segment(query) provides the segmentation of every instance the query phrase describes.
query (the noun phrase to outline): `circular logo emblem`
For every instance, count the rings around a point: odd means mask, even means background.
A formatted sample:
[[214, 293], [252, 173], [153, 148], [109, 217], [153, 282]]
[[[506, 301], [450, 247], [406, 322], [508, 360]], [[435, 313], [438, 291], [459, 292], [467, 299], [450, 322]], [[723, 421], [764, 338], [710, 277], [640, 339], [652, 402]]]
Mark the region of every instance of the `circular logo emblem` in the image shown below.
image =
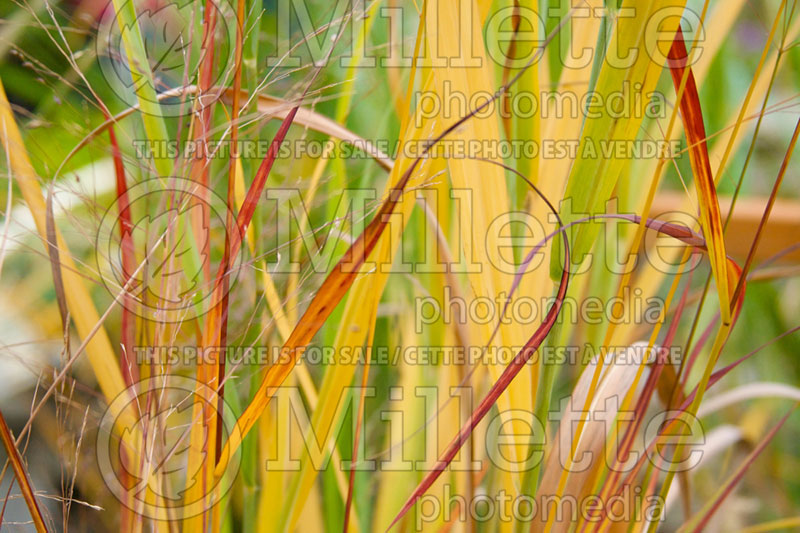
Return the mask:
[[[219, 502], [233, 485], [240, 462], [240, 453], [228, 458], [227, 474], [209, 483], [202, 464], [189, 464], [190, 434], [209, 414], [219, 421], [223, 444], [237, 428], [236, 417], [228, 404], [221, 400], [213, 389], [190, 378], [179, 376], [162, 376], [141, 381], [126, 389], [111, 403], [101, 419], [96, 448], [99, 469], [108, 488], [121, 503], [142, 516], [153, 519], [163, 519], [168, 516], [192, 517], [203, 513]], [[202, 448], [206, 449], [207, 441], [214, 438], [204, 424]], [[207, 468], [215, 459], [202, 456]]]
[[175, 323], [193, 319], [206, 313], [216, 305], [235, 283], [241, 262], [241, 245], [228, 270], [221, 278], [217, 276], [227, 238], [241, 242], [238, 226], [233, 223], [233, 235], [228, 235], [227, 220], [229, 212], [225, 201], [211, 190], [190, 179], [172, 177], [145, 180], [130, 188], [126, 197], [118, 197], [105, 213], [99, 228], [96, 245], [98, 269], [104, 284], [112, 296], [116, 297], [127, 285], [127, 295], [119, 300], [126, 309], [140, 317], [162, 323]]
[[[190, 115], [196, 102], [207, 106], [211, 101], [198, 102], [198, 94], [184, 94], [180, 88], [197, 82], [202, 65], [208, 61], [202, 49], [204, 30], [204, 14], [195, 0], [124, 0], [118, 12], [110, 2], [101, 15], [96, 42], [97, 57], [104, 77], [114, 92], [130, 107], [138, 104], [137, 90], [144, 84], [152, 84], [156, 94], [171, 92], [176, 95], [160, 99], [160, 111], [163, 116]], [[213, 51], [215, 64], [228, 65], [233, 58], [233, 37], [226, 21], [236, 19], [228, 2], [206, 2], [214, 8], [215, 26]], [[140, 41], [152, 76], [152, 81], [138, 69], [132, 69], [126, 44], [136, 47]], [[226, 69], [216, 69], [212, 76], [211, 85], [217, 86]], [[126, 24], [124, 13], [135, 13], [135, 24]]]

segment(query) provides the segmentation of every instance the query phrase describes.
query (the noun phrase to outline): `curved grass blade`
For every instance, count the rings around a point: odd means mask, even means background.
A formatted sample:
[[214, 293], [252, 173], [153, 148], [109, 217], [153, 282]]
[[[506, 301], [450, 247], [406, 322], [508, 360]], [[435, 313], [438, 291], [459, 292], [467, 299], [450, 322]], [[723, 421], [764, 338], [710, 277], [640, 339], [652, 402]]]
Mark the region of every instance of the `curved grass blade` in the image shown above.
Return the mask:
[[[636, 57], [628, 68], [622, 69], [608, 61], [603, 62], [592, 90], [601, 95], [609, 95], [627, 83], [632, 87], [639, 84], [644, 94], [654, 90], [664, 66], [661, 61], [654, 61], [645, 53], [647, 34], [646, 27], [659, 10], [682, 10], [686, 4], [685, 0], [664, 0], [660, 2], [638, 2], [634, 0], [625, 0], [619, 10], [627, 10], [633, 16], [616, 18], [608, 50], [638, 50]], [[569, 201], [562, 204], [561, 213], [566, 225], [584, 214], [591, 215], [602, 212], [624, 170], [629, 167], [633, 159], [612, 154], [611, 157], [577, 157], [572, 166], [563, 198]], [[599, 149], [606, 143], [628, 142], [636, 138], [643, 120], [642, 114], [638, 112], [619, 117], [606, 111], [584, 120], [577, 153], [585, 155], [587, 148]], [[573, 244], [572, 257], [578, 267], [593, 246], [600, 229], [595, 223], [576, 228]], [[550, 265], [551, 278], [557, 279], [563, 260], [560, 250], [560, 240], [555, 240]], [[679, 25], [678, 17], [664, 20], [660, 28], [665, 34], [675, 31]]]
[[[370, 142], [351, 131], [335, 121], [302, 105], [297, 112], [295, 122], [318, 132], [329, 135], [335, 138], [360, 147], [382, 167], [386, 170], [390, 170], [393, 164], [393, 160]], [[89, 132], [63, 159], [56, 170], [53, 179], [57, 178], [72, 158], [103, 132], [114, 124], [138, 112], [140, 108], [137, 104], [128, 108], [108, 118]], [[273, 96], [262, 94], [251, 96], [243, 90], [241, 94], [250, 98], [257, 98], [257, 105], [259, 112], [267, 118], [283, 120], [296, 104]], [[181, 87], [161, 93], [156, 97], [160, 100], [185, 95], [196, 94], [199, 90], [198, 86], [191, 85], [186, 87]], [[221, 94], [223, 102], [232, 103], [233, 89], [216, 87], [210, 90], [210, 94]], [[202, 139], [207, 141], [208, 135]]]
[[[557, 212], [546, 198], [544, 199], [557, 218], [563, 242], [566, 261], [563, 268], [558, 290], [554, 300], [543, 321], [525, 345], [505, 369], [498, 380], [492, 387], [439, 459], [410, 496], [386, 530], [390, 530], [411, 508], [416, 502], [431, 486], [453, 460], [474, 429], [494, 405], [502, 394], [536, 351], [552, 329], [560, 312], [567, 291], [569, 278], [569, 241]], [[544, 243], [540, 243], [531, 250], [515, 276], [510, 294], [514, 292], [527, 268], [527, 264]], [[495, 327], [492, 338], [497, 331]], [[490, 339], [487, 346], [491, 343]]]
[[[702, 237], [685, 227], [655, 219], [642, 220], [638, 215], [614, 214], [608, 214], [585, 217], [571, 222], [562, 226], [557, 230], [548, 235], [530, 251], [521, 264], [509, 293], [509, 299], [519, 285], [521, 278], [521, 273], [525, 272], [528, 264], [539, 250], [552, 238], [560, 234], [566, 240], [565, 232], [572, 227], [584, 223], [605, 219], [614, 219], [623, 220], [637, 224], [643, 224], [648, 228], [662, 234], [670, 236], [688, 245], [706, 251], [705, 242]], [[460, 438], [462, 446], [470, 432], [465, 429], [473, 421], [472, 417], [469, 422], [462, 428], [462, 432], [467, 431], [466, 435], [459, 434], [448, 447], [442, 457], [450, 457], [449, 461], [442, 466], [443, 459], [440, 460], [429, 475], [432, 479], [425, 478], [422, 483], [428, 485], [420, 491], [421, 484], [404, 506], [402, 511], [391, 524], [388, 529], [397, 523], [402, 516], [413, 504], [432, 484], [458, 451], [458, 447], [453, 448]], [[526, 345], [512, 362], [500, 378], [503, 379], [509, 371], [510, 367], [516, 363], [518, 358], [525, 354], [529, 344]], [[484, 416], [492, 405], [484, 406], [489, 398], [487, 397], [473, 414], [473, 418], [481, 408], [486, 407], [486, 411], [480, 416]], [[489, 160], [483, 160], [502, 166], [512, 172], [517, 173], [516, 170], [503, 164]], [[537, 194], [541, 194], [537, 188], [526, 178], [522, 176], [534, 190]], [[542, 196], [550, 209], [556, 214], [555, 208], [546, 198]], [[474, 367], [463, 380], [462, 384], [471, 376], [475, 369]], [[493, 389], [501, 384], [499, 380], [491, 390], [489, 394], [497, 392]], [[498, 328], [495, 327], [489, 341], [490, 343]], [[500, 314], [501, 320], [505, 316], [505, 307]], [[553, 306], [560, 304], [557, 296]], [[503, 391], [499, 390], [496, 397], [495, 401]], [[694, 397], [690, 396], [687, 400], [687, 404]], [[565, 242], [565, 252], [569, 252]], [[565, 263], [566, 270], [569, 263]], [[720, 376], [712, 384], [722, 377]], [[533, 336], [537, 337], [538, 332]], [[478, 419], [475, 424], [481, 421]], [[533, 337], [529, 343], [535, 339]], [[535, 347], [531, 353], [535, 352]], [[557, 315], [553, 320], [557, 319]]]

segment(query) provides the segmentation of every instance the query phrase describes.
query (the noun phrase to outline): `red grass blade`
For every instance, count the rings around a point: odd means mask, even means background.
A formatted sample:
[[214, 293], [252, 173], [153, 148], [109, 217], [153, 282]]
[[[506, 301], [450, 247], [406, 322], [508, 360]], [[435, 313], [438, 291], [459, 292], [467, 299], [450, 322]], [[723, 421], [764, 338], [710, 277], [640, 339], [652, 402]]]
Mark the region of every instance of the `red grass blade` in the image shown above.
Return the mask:
[[[729, 373], [762, 350], [781, 339], [800, 331], [800, 326], [796, 326], [786, 331], [759, 347], [740, 358], [736, 361], [713, 373], [710, 378], [708, 383], [707, 390], [711, 388]], [[657, 442], [657, 439], [653, 439], [649, 445], [645, 448], [645, 452], [635, 466], [630, 470], [621, 486], [630, 485], [647, 461]], [[685, 397], [681, 403], [676, 409], [682, 411], [687, 409], [694, 399], [697, 393], [697, 387], [693, 391]], [[665, 423], [658, 435], [665, 434], [672, 429], [678, 419], [674, 418]]]
[[556, 299], [547, 314], [545, 320], [539, 327], [523, 348], [506, 368], [501, 376], [478, 407], [473, 413], [432, 469], [414, 491], [386, 530], [390, 530], [406, 513], [423, 494], [428, 490], [454, 458], [464, 443], [469, 437], [474, 429], [487, 413], [534, 353], [535, 353], [554, 325], [560, 311], [567, 290], [569, 273], [566, 267], [562, 274]]
[[726, 482], [723, 489], [719, 492], [717, 496], [709, 506], [700, 513], [705, 513], [700, 520], [690, 531], [699, 532], [703, 530], [722, 503], [730, 494], [752, 464], [759, 456], [776, 435], [788, 418], [800, 404], [796, 403], [768, 433], [764, 438], [739, 466], [734, 473]]
[[740, 296], [744, 288], [745, 279], [754, 259], [757, 248], [775, 202], [778, 191], [781, 185], [796, 145], [800, 131], [800, 119], [797, 124], [777, 177], [772, 189], [769, 199], [755, 236], [740, 277], [733, 294], [732, 300], [732, 304], [738, 304], [740, 300], [744, 300]]
[[[386, 530], [390, 530], [411, 508], [420, 497], [425, 493], [452, 461], [478, 424], [485, 416], [539, 347], [554, 326], [561, 309], [567, 291], [569, 279], [569, 242], [563, 226], [559, 230], [563, 239], [565, 254], [564, 266], [556, 297], [543, 321], [522, 349], [509, 364], [483, 400], [478, 406], [431, 470], [423, 479], [407, 500]], [[543, 242], [533, 248], [529, 253], [517, 272], [509, 295], [514, 292], [527, 268], [527, 264], [544, 243]], [[557, 212], [546, 198], [542, 197], [557, 218], [560, 226], [561, 222]], [[540, 192], [532, 184], [528, 182], [538, 194]], [[488, 342], [493, 342], [494, 332]], [[507, 170], [516, 171], [506, 166]]]
[[[231, 125], [231, 152], [229, 162], [229, 168], [226, 199], [227, 207], [225, 241], [225, 247], [222, 263], [228, 271], [233, 264], [231, 252], [231, 236], [234, 232], [235, 189], [236, 171], [238, 160], [238, 126], [240, 105], [244, 12], [244, 0], [238, 0], [237, 15], [234, 78], [234, 95], [232, 104]], [[218, 387], [218, 394], [219, 404], [215, 440], [215, 464], [219, 459], [222, 442], [222, 404], [224, 400], [224, 386], [226, 367], [225, 357], [221, 357], [216, 363], [216, 383]], [[229, 277], [224, 275], [220, 281], [222, 298], [218, 303], [220, 308], [219, 331], [217, 335], [220, 346], [225, 346], [227, 342], [227, 331], [229, 307]]]
[[[210, 94], [212, 87], [215, 53], [215, 35], [218, 11], [212, 0], [207, 0], [203, 16], [203, 23], [204, 29], [201, 52], [201, 71], [198, 79], [197, 94], [197, 104], [200, 108], [194, 116], [194, 141], [203, 145], [208, 144], [212, 123], [212, 117], [213, 105]], [[198, 182], [203, 186], [202, 191], [208, 190], [209, 182], [209, 160], [205, 157], [198, 157], [193, 160], [191, 167], [190, 174], [193, 180]], [[195, 235], [201, 235], [205, 228], [205, 223], [210, 217], [210, 208], [207, 202], [203, 202], [201, 209], [192, 221]], [[199, 251], [204, 257], [208, 257], [210, 244], [209, 239], [203, 238], [203, 249]], [[206, 279], [210, 278], [210, 268], [207, 261], [204, 265], [204, 272]]]
[[[567, 289], [569, 261], [566, 260], [557, 295], [543, 322], [523, 348], [506, 368], [501, 376], [478, 407], [472, 414], [429, 473], [417, 487], [387, 529], [391, 529], [410, 509], [419, 498], [427, 491], [453, 459], [476, 426], [491, 408], [516, 375], [535, 352], [549, 332], [556, 320]], [[611, 218], [624, 220], [634, 223], [643, 223], [649, 228], [663, 234], [671, 236], [686, 244], [703, 250], [707, 250], [705, 239], [685, 227], [653, 219], [642, 221], [641, 217], [634, 215], [614, 214], [616, 215], [595, 215], [576, 220], [560, 228], [531, 250], [516, 275], [510, 294], [518, 285], [522, 274], [525, 270], [526, 264], [541, 246], [554, 235], [561, 233], [564, 240], [566, 257], [568, 258], [568, 244], [565, 230], [574, 225], [598, 219]]]
[[685, 69], [689, 68], [685, 87], [680, 103], [681, 114], [689, 147], [690, 160], [699, 196], [701, 224], [708, 247], [712, 271], [717, 284], [722, 321], [726, 325], [730, 323], [731, 307], [731, 295], [729, 291], [725, 249], [720, 211], [715, 182], [712, 173], [706, 142], [707, 137], [695, 78], [690, 68], [686, 67], [687, 53], [682, 32], [679, 26], [669, 52], [670, 68], [675, 88], [679, 92], [684, 77]]
[[[113, 124], [107, 129], [112, 150], [112, 157], [114, 165], [116, 183], [117, 203], [119, 208], [122, 272], [121, 272], [123, 287], [127, 284], [136, 267], [132, 234], [133, 227], [129, 207], [128, 192], [121, 152], [116, 137]], [[133, 297], [126, 291], [122, 298], [121, 315], [121, 343], [123, 348], [121, 356], [122, 373], [127, 385], [131, 385], [138, 380], [138, 367], [133, 358], [133, 353], [135, 322], [135, 317], [131, 311], [133, 304]], [[105, 118], [109, 118], [107, 112]]]

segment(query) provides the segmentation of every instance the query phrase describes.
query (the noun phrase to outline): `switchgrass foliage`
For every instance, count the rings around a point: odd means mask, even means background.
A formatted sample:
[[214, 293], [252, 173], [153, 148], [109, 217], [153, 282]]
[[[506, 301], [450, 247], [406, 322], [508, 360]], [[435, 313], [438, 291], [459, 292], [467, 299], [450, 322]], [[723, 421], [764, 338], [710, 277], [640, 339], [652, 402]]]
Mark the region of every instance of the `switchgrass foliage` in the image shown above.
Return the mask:
[[800, 215], [796, 160], [800, 15], [795, 0], [568, 0], [479, 2], [262, 0], [11, 0], [0, 5], [0, 140], [3, 147], [0, 239], [1, 435], [6, 455], [0, 479], [0, 524], [9, 530], [254, 531], [789, 531], [800, 527], [796, 404], [800, 399], [797, 332]]

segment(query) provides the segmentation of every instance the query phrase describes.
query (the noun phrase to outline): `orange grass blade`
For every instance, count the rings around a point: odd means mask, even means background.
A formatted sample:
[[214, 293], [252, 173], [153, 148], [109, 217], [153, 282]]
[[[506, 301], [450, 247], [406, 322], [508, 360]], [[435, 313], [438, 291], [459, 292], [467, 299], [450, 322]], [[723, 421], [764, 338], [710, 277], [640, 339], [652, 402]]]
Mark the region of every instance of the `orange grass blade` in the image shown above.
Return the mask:
[[[325, 280], [304, 314], [282, 348], [279, 361], [269, 368], [253, 399], [238, 419], [239, 433], [241, 439], [248, 433], [269, 402], [272, 396], [272, 390], [281, 384], [292, 370], [304, 347], [309, 343], [353, 283], [358, 273], [389, 223], [391, 215], [401, 198], [406, 185], [420, 160], [416, 159], [406, 171], [375, 217], [356, 241], [346, 252]], [[248, 195], [243, 204], [239, 219], [248, 213], [251, 218], [257, 200], [250, 199]], [[240, 442], [232, 442], [228, 440], [221, 456], [226, 457], [239, 446]], [[216, 475], [221, 475], [224, 470], [224, 463], [219, 463]], [[278, 145], [273, 144], [276, 155]], [[240, 231], [247, 230], [240, 225]], [[287, 119], [295, 115], [291, 112]]]
[[[218, 268], [214, 285], [215, 297], [214, 301], [219, 302], [224, 298], [222, 281], [227, 276], [241, 246], [272, 167], [276, 159], [280, 148], [296, 115], [298, 108], [296, 105], [286, 116], [271, 143], [268, 152], [258, 169], [241, 207], [236, 219], [236, 231], [228, 231], [226, 238], [226, 253]], [[207, 469], [203, 465], [204, 473], [211, 479], [221, 477], [232, 453], [235, 453], [244, 436], [235, 432], [230, 438], [236, 440], [237, 445], [234, 449], [227, 444], [221, 450], [217, 440], [216, 415], [208, 403], [203, 407], [202, 419], [213, 439], [207, 443], [212, 461]], [[203, 342], [204, 346], [212, 346], [219, 345], [221, 336], [224, 332], [222, 325], [226, 319], [227, 311], [222, 305], [215, 305], [210, 311], [205, 327]], [[225, 370], [221, 364], [219, 369], [214, 365], [200, 365], [197, 370], [198, 383], [208, 385], [215, 390], [221, 390], [222, 376], [218, 373]], [[192, 431], [192, 449], [197, 450], [202, 449], [200, 432]], [[194, 485], [189, 490], [188, 495], [193, 496], [195, 492], [200, 490], [200, 485]], [[199, 519], [195, 516], [185, 523], [193, 528]], [[202, 453], [190, 455], [190, 460], [200, 461]], [[212, 468], [215, 463], [218, 468]]]
[[[731, 299], [726, 262], [726, 255], [720, 211], [714, 179], [712, 174], [706, 141], [706, 133], [695, 78], [689, 67], [688, 77], [683, 95], [680, 102], [680, 108], [689, 147], [690, 160], [699, 195], [701, 224], [708, 248], [712, 272], [717, 284], [721, 315], [723, 324], [729, 324], [731, 320]], [[686, 59], [688, 55], [683, 37], [682, 31], [679, 27], [669, 53], [671, 66], [670, 70], [675, 88], [679, 90], [684, 74]]]
[[0, 437], [6, 450], [24, 499], [27, 505], [37, 532], [41, 533], [47, 531], [43, 517], [37, 501], [35, 495], [31, 482], [13, 438], [1, 410], [0, 410]]

